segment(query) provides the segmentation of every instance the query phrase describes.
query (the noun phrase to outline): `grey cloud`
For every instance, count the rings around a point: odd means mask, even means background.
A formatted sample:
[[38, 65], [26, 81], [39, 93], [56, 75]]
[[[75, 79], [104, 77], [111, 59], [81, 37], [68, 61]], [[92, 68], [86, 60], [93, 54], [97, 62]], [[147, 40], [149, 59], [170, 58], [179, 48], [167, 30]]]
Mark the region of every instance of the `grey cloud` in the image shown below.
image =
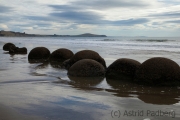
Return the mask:
[[180, 22], [180, 20], [173, 20], [171, 21], [166, 21], [166, 23], [175, 23], [179, 24]]
[[12, 11], [12, 8], [10, 7], [5, 6], [1, 5], [0, 6], [0, 13], [6, 13]]
[[49, 5], [49, 7], [52, 7], [56, 12], [50, 14], [50, 16], [58, 18], [72, 21], [77, 21], [75, 22], [82, 21], [84, 23], [95, 23], [95, 21], [96, 21], [103, 18], [103, 16], [95, 12], [89, 11], [88, 11], [85, 9], [80, 8], [72, 6], [66, 5]]
[[47, 16], [24, 16], [24, 18], [28, 20], [32, 20], [37, 21], [35, 20], [40, 21], [51, 21], [52, 19]]
[[51, 22], [56, 22], [63, 23], [67, 23], [67, 21], [65, 21], [56, 17], [54, 17], [50, 15], [48, 16], [23, 16], [23, 17], [25, 20], [29, 20], [37, 22], [46, 22], [44, 23]]
[[148, 2], [139, 1], [127, 0], [91, 0], [87, 1], [81, 0], [79, 1], [70, 3], [73, 5], [85, 8], [101, 9], [119, 8], [122, 7], [124, 8], [129, 7], [134, 8], [145, 7], [149, 6]]
[[176, 17], [179, 18], [180, 14], [180, 12], [178, 11], [174, 12], [166, 12], [158, 14], [153, 14], [149, 16], [156, 17], [174, 17], [172, 18]]
[[14, 26], [25, 27], [32, 27], [30, 26], [34, 27], [32, 26], [45, 27], [50, 27], [51, 25], [52, 24], [38, 22], [32, 22], [28, 24], [17, 24]]
[[120, 25], [129, 26], [133, 25], [146, 23], [150, 21], [149, 20], [145, 18], [139, 18], [137, 19], [132, 19], [124, 20], [114, 21], [110, 21], [106, 22], [109, 23], [113, 25]]
[[5, 23], [10, 21], [13, 20], [11, 17], [4, 16], [0, 15], [0, 23]]
[[180, 1], [174, 0], [160, 0], [158, 1], [169, 5], [175, 5], [180, 4]]
[[95, 13], [93, 12], [81, 12], [69, 11], [65, 11], [67, 12], [51, 13], [50, 16], [57, 17], [61, 19], [62, 19], [73, 22], [73, 23], [90, 24], [107, 25], [113, 25], [128, 26], [132, 25], [141, 24], [149, 22], [149, 20], [145, 18], [132, 19], [122, 20], [113, 21], [107, 20], [103, 20], [103, 16]]
[[[149, 22], [150, 20], [146, 18], [140, 18], [134, 19], [120, 20], [112, 21], [108, 20], [104, 20], [103, 16], [95, 13], [93, 12], [88, 11], [82, 12], [71, 11], [67, 11], [65, 12], [57, 12], [49, 14], [50, 15], [46, 17], [38, 16], [26, 16], [24, 17], [28, 19], [33, 21], [32, 22], [32, 23], [26, 26], [32, 26], [36, 25], [40, 27], [47, 27], [51, 26], [51, 24], [47, 22], [65, 23], [70, 23], [73, 25], [69, 27], [72, 28], [77, 28], [77, 25], [80, 24], [85, 24], [102, 25], [106, 25], [123, 26], [129, 26], [139, 24], [143, 24]], [[42, 21], [44, 21], [44, 23], [39, 23]], [[22, 27], [25, 26], [27, 25], [22, 25]]]
[[78, 24], [70, 24], [70, 25], [62, 27], [61, 26], [61, 30], [72, 29], [78, 29]]
[[[122, 20], [112, 21], [108, 20], [104, 20], [104, 16], [103, 15], [96, 12], [85, 9], [79, 8], [74, 6], [64, 5], [48, 5], [48, 7], [50, 7], [54, 9], [54, 11], [46, 16], [24, 16], [27, 20], [36, 21], [46, 22], [67, 23], [75, 24], [74, 25], [69, 27], [76, 28], [77, 28], [77, 24], [85, 24], [102, 25], [107, 25], [124, 26], [128, 26], [132, 25], [141, 24], [148, 22], [149, 22], [149, 20], [145, 18], [132, 19]], [[109, 1], [104, 1], [107, 2]]]
[[153, 22], [152, 25], [160, 25], [160, 23], [158, 22]]
[[57, 11], [64, 11], [68, 10], [68, 11], [72, 10], [76, 10], [77, 11], [79, 9], [81, 9], [72, 5], [47, 5]]
[[[80, 1], [71, 3], [74, 5], [48, 5], [55, 10], [54, 12], [49, 14], [52, 17], [58, 18], [62, 20], [69, 21], [73, 22], [71, 23], [89, 24], [94, 24], [103, 25], [107, 24], [114, 25], [132, 25], [145, 23], [149, 21], [148, 19], [143, 18], [135, 19], [121, 20], [117, 21], [113, 21], [103, 20], [104, 18], [104, 16], [96, 12], [90, 11], [89, 11], [86, 9], [84, 9], [88, 7], [85, 5], [89, 4], [89, 6], [95, 6], [97, 5], [91, 5], [93, 4], [98, 3], [97, 6], [106, 7], [104, 6], [108, 5], [106, 6], [109, 7], [119, 6], [119, 4], [127, 6], [132, 6], [130, 7], [143, 5], [143, 3], [135, 3], [124, 1], [120, 1], [114, 0], [110, 2], [106, 0], [102, 1], [98, 0], [94, 0], [92, 1], [88, 1], [86, 2]], [[83, 7], [78, 7], [79, 5], [83, 5]], [[95, 2], [95, 3], [92, 2], [94, 1]]]
[[51, 13], [50, 16], [56, 17], [64, 20], [73, 21], [77, 23], [88, 24], [98, 24], [97, 20], [98, 21], [100, 20], [104, 17], [103, 16], [98, 14], [94, 12], [84, 11], [85, 12], [71, 11], [67, 11], [63, 12], [59, 12]]
[[90, 9], [101, 10], [105, 9], [118, 8], [128, 8], [126, 7], [135, 8], [140, 8], [149, 6], [148, 2], [139, 1], [141, 0], [135, 2], [132, 0], [124, 1], [126, 0], [110, 0], [112, 1], [106, 0], [91, 0], [87, 1], [81, 0], [80, 1], [72, 2], [66, 5], [49, 5], [49, 7], [53, 8], [55, 10], [64, 11], [69, 10], [67, 11], [74, 10], [82, 10], [86, 9], [84, 10]]

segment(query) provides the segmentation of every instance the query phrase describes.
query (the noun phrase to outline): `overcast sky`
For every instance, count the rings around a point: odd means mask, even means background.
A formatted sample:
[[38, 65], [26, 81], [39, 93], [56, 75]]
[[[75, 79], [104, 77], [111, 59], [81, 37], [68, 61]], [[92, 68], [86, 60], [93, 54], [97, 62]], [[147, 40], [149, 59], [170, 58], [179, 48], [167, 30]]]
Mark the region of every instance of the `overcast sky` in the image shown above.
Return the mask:
[[160, 36], [164, 37], [169, 36], [180, 36], [180, 0], [0, 0], [0, 30], [7, 30], [11, 31], [31, 33], [38, 34], [68, 34], [70, 35], [86, 33], [103, 34], [110, 36]]

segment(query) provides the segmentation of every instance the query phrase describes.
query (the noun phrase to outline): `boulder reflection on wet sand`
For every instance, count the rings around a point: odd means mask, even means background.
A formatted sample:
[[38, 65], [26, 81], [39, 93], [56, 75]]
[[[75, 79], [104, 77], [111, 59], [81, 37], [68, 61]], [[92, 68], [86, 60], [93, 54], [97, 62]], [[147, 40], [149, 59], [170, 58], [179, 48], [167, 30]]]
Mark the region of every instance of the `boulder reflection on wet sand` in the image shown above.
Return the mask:
[[114, 96], [115, 95], [121, 97], [131, 97], [131, 94], [135, 93], [133, 92], [135, 88], [134, 84], [132, 82], [128, 81], [130, 78], [127, 78], [125, 77], [120, 80], [113, 79], [107, 78], [106, 79], [107, 84], [111, 86], [113, 89], [107, 89], [108, 92], [115, 92]]
[[49, 76], [46, 74], [42, 74], [37, 72], [37, 70], [41, 70], [46, 69], [48, 68], [49, 62], [45, 62], [43, 63], [39, 63], [39, 65], [38, 65], [34, 68], [35, 70], [30, 73], [32, 76]]
[[36, 69], [46, 69], [48, 67], [49, 63], [50, 62], [44, 62], [39, 65], [34, 68]]
[[64, 69], [63, 62], [52, 61], [48, 62], [50, 63], [51, 67], [60, 69]]
[[68, 76], [71, 81], [71, 82], [68, 83], [70, 84], [76, 88], [82, 89], [85, 90], [102, 90], [95, 87], [96, 86], [101, 83], [104, 79], [104, 77], [76, 77]]
[[[174, 88], [174, 92], [169, 93], [153, 94], [154, 95], [150, 94], [146, 93], [148, 94], [142, 94], [138, 96], [138, 98], [146, 103], [148, 103], [160, 105], [171, 105], [176, 103], [180, 103], [179, 102], [178, 98], [177, 100], [178, 96], [176, 92], [175, 94], [175, 90]], [[154, 89], [153, 91], [155, 91]]]
[[179, 102], [179, 100], [177, 99], [180, 95], [179, 89], [176, 87], [151, 87], [140, 85], [127, 81], [122, 80], [118, 80], [106, 79], [107, 83], [114, 89], [107, 89], [106, 91], [114, 93], [113, 95], [120, 97], [136, 97], [143, 101], [143, 102], [152, 104], [165, 105], [169, 105], [174, 104]]
[[45, 62], [43, 63], [39, 63], [39, 65], [37, 65], [34, 69], [36, 70], [31, 71], [30, 75], [35, 76], [47, 76], [47, 74], [42, 74], [37, 72], [37, 70], [42, 69], [47, 69], [47, 68], [49, 64], [49, 62]]

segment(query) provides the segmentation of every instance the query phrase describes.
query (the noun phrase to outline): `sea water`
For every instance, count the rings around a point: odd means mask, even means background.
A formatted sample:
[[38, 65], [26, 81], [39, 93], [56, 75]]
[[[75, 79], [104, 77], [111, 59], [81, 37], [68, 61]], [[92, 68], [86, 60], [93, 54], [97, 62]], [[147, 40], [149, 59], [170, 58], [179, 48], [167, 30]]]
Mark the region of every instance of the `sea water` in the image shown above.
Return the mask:
[[122, 58], [128, 58], [136, 60], [142, 63], [146, 60], [153, 57], [165, 57], [171, 59], [180, 65], [180, 38], [170, 38], [130, 37], [0, 37], [0, 105], [6, 107], [0, 108], [2, 110], [7, 109], [8, 112], [0, 114], [0, 118], [10, 120], [11, 118], [7, 115], [13, 115], [13, 119], [31, 119], [54, 120], [69, 120], [73, 119], [77, 120], [81, 119], [92, 120], [117, 120], [121, 119], [126, 120], [167, 120], [171, 119], [176, 120], [180, 119], [180, 87], [148, 87], [131, 83], [112, 81], [105, 78], [94, 80], [94, 81], [86, 79], [71, 80], [67, 75], [67, 71], [61, 68], [57, 65], [53, 65], [49, 63], [42, 63], [30, 64], [28, 61], [28, 54], [24, 55], [11, 55], [2, 50], [4, 43], [11, 42], [20, 47], [26, 47], [29, 53], [31, 49], [41, 46], [46, 47], [52, 52], [57, 49], [62, 48], [70, 49], [74, 53], [83, 50], [93, 50], [97, 52], [106, 60], [107, 67], [117, 59]]

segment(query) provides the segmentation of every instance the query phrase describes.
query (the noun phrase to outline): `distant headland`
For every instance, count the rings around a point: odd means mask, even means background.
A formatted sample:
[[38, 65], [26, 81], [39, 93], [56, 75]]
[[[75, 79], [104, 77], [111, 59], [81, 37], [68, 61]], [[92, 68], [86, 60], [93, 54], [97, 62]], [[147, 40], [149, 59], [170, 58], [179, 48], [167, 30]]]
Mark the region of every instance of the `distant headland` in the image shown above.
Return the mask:
[[19, 32], [7, 31], [1, 30], [0, 33], [0, 37], [108, 37], [105, 35], [100, 35], [88, 33], [77, 35], [59, 35], [53, 34], [55, 35], [47, 35], [33, 34], [26, 34], [25, 32], [23, 33]]

